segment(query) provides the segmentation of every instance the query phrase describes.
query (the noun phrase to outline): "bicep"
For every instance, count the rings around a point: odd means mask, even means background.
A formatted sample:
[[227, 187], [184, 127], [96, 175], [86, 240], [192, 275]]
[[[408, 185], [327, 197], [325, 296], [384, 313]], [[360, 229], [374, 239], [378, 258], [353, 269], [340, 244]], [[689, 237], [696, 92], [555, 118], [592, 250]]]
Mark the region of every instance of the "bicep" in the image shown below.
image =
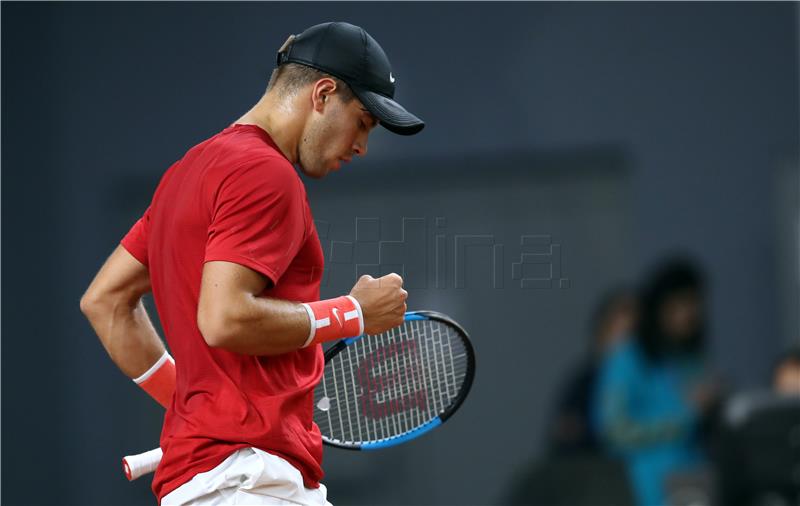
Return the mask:
[[219, 302], [226, 297], [244, 293], [254, 295], [258, 295], [271, 285], [269, 278], [254, 270], [234, 262], [222, 261], [209, 261], [204, 264], [201, 281], [200, 300], [209, 299], [215, 302]]
[[215, 328], [224, 325], [226, 318], [240, 306], [246, 302], [245, 298], [258, 296], [272, 284], [269, 278], [259, 272], [234, 262], [222, 261], [210, 261], [205, 263], [203, 267], [198, 305], [198, 325], [201, 330]]

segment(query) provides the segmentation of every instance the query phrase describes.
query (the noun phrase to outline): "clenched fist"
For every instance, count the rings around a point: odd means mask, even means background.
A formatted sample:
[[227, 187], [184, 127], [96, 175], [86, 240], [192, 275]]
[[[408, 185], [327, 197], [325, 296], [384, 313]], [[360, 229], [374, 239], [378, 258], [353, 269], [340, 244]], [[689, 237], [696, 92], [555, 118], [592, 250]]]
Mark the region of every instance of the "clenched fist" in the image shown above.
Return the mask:
[[364, 320], [364, 330], [366, 334], [377, 334], [398, 326], [402, 323], [407, 307], [405, 302], [408, 294], [402, 287], [403, 281], [399, 274], [392, 273], [376, 279], [368, 275], [361, 276], [350, 292], [350, 296], [354, 297], [360, 304]]

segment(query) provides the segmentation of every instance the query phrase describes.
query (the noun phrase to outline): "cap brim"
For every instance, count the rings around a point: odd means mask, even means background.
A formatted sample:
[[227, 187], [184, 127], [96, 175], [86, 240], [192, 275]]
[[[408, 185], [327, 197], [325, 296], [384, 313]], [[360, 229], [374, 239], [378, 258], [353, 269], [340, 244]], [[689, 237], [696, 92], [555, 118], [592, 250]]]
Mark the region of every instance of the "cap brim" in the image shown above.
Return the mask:
[[393, 100], [384, 96], [371, 91], [353, 89], [356, 95], [368, 111], [379, 120], [382, 125], [391, 132], [401, 135], [413, 135], [419, 132], [424, 128], [425, 124], [422, 120], [409, 112], [399, 104]]

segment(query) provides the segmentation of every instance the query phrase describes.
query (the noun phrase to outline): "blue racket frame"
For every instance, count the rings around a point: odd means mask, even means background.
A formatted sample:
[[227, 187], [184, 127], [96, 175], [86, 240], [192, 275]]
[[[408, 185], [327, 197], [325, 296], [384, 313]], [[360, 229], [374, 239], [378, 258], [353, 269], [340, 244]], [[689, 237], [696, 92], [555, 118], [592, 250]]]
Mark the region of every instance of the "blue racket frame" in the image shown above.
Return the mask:
[[[445, 423], [462, 404], [470, 390], [473, 382], [475, 371], [475, 359], [474, 350], [468, 335], [461, 325], [448, 316], [434, 311], [421, 310], [406, 312], [404, 316], [404, 321], [434, 320], [443, 322], [455, 328], [462, 338], [467, 354], [468, 364], [463, 386], [458, 395], [444, 411], [426, 423], [405, 433], [379, 441], [362, 443], [344, 443], [328, 440], [323, 435], [323, 443], [328, 446], [350, 450], [361, 451], [379, 450], [400, 445], [418, 438]], [[325, 364], [348, 346], [364, 336], [355, 337], [343, 339], [339, 341], [325, 352]]]

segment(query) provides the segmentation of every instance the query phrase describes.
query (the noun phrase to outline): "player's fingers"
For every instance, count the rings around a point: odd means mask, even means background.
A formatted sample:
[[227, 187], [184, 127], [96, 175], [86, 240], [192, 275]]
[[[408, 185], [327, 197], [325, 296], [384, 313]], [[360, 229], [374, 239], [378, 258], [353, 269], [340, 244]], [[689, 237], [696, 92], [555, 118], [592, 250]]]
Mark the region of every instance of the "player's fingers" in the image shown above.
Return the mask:
[[402, 301], [406, 301], [408, 297], [408, 293], [406, 290], [401, 288], [400, 291], [400, 297]]
[[381, 277], [381, 281], [385, 282], [389, 286], [402, 286], [403, 281], [401, 276], [395, 273], [391, 273]]
[[396, 316], [395, 325], [396, 326], [402, 325], [404, 321], [404, 315], [407, 309], [407, 306], [404, 302], [399, 308], [400, 310]]

